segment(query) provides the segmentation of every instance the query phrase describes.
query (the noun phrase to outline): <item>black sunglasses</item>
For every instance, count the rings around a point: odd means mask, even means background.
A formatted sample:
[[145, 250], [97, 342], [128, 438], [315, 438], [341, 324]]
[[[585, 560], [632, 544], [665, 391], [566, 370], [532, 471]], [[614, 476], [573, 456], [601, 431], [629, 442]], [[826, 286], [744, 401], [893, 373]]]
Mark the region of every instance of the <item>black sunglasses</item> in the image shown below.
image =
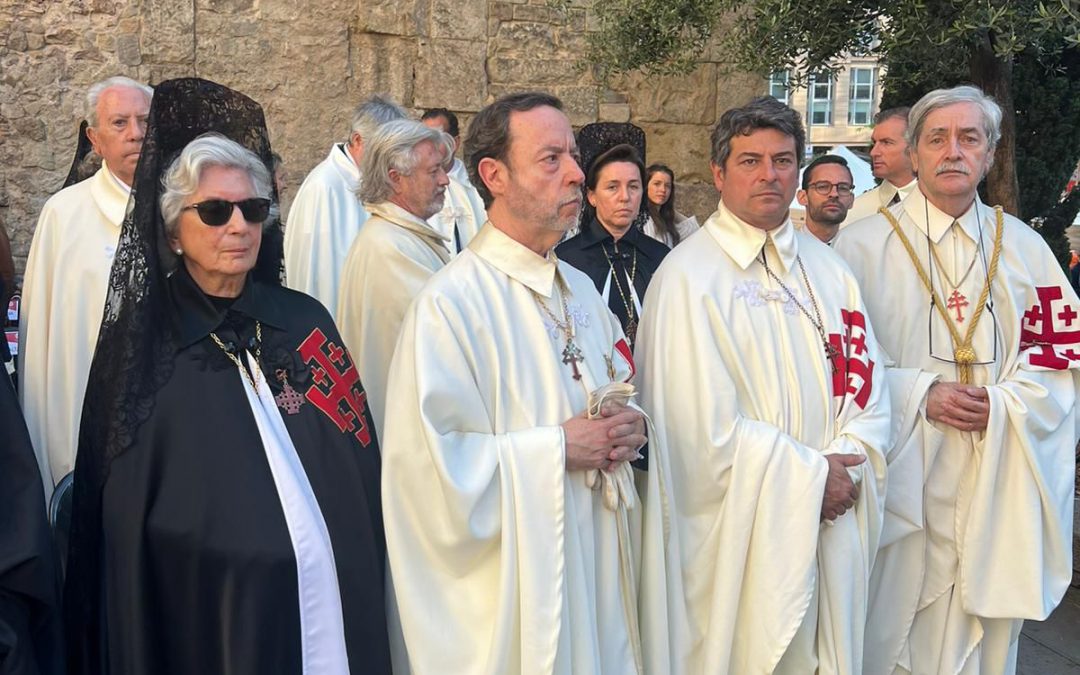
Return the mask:
[[239, 207], [243, 217], [247, 221], [253, 223], [262, 223], [268, 218], [272, 200], [265, 198], [250, 198], [236, 202], [220, 199], [213, 199], [185, 206], [182, 210], [195, 209], [204, 224], [215, 227], [225, 225], [232, 216], [234, 206]]

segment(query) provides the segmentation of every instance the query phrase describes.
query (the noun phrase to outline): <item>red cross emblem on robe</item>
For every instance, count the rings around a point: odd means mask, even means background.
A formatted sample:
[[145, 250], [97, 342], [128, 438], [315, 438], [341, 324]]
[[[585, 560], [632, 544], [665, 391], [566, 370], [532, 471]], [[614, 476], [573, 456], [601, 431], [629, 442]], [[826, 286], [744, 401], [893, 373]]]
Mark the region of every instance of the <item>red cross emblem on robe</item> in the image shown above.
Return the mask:
[[1028, 363], [1035, 368], [1061, 370], [1070, 368], [1072, 363], [1080, 361], [1080, 321], [1076, 310], [1065, 300], [1062, 288], [1057, 286], [1036, 287], [1038, 301], [1025, 311], [1022, 317], [1020, 344], [1021, 350], [1027, 350]]
[[315, 328], [296, 350], [312, 370], [313, 383], [305, 393], [306, 398], [331, 419], [343, 433], [352, 432], [362, 445], [367, 448], [372, 438], [364, 414], [366, 407], [366, 394], [361, 387], [357, 370], [345, 348], [328, 339], [320, 329]]
[[844, 333], [830, 333], [829, 338], [830, 344], [837, 349], [833, 364], [832, 393], [837, 397], [852, 396], [852, 400], [861, 408], [865, 408], [873, 389], [873, 360], [869, 358], [866, 342], [867, 338], [866, 321], [863, 312], [845, 310], [841, 310]]

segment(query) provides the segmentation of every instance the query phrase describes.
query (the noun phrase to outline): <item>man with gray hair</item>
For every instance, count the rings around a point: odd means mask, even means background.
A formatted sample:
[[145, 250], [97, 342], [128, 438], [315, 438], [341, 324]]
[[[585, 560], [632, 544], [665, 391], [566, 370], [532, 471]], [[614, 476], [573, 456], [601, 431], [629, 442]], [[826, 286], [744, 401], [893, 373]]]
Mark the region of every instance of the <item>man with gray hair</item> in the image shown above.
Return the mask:
[[341, 269], [353, 241], [368, 218], [368, 213], [356, 195], [362, 181], [361, 165], [367, 142], [383, 123], [406, 118], [406, 112], [396, 103], [383, 95], [373, 95], [358, 105], [353, 113], [348, 141], [344, 143], [334, 143], [327, 157], [308, 174], [292, 202], [285, 229], [284, 248], [287, 286], [317, 298], [333, 314], [337, 311]]
[[862, 673], [863, 627], [867, 610], [865, 592], [881, 527], [889, 412], [882, 362], [856, 281], [836, 254], [810, 233], [795, 231], [787, 212], [797, 187], [805, 137], [799, 114], [769, 96], [724, 113], [712, 134], [712, 173], [721, 197], [718, 208], [688, 245], [672, 249], [654, 276], [645, 299], [637, 349], [643, 406], [656, 420], [657, 436], [670, 453], [673, 516], [670, 521], [684, 556], [681, 566], [686, 628], [677, 635], [673, 647], [682, 672], [720, 674], [763, 673]]
[[917, 188], [903, 201], [842, 231], [834, 246], [860, 280], [887, 362], [896, 437], [889, 454], [889, 491], [884, 534], [871, 581], [865, 667], [867, 673], [1012, 673], [1016, 670], [1017, 643], [1023, 619], [1045, 620], [1061, 599], [1071, 580], [1071, 545], [1080, 353], [1079, 301], [1043, 239], [1021, 221], [981, 202], [976, 189], [992, 164], [1002, 115], [999, 105], [975, 87], [963, 86], [927, 93], [910, 111], [907, 142], [918, 177]]
[[128, 202], [135, 169], [138, 162], [153, 92], [150, 87], [119, 75], [93, 84], [87, 92], [87, 136], [103, 164], [92, 177], [59, 191], [45, 203], [37, 223], [24, 276], [20, 330], [19, 376], [21, 401], [48, 498], [59, 481], [73, 469], [86, 383], [98, 336], [112, 264]]
[[441, 210], [448, 181], [447, 170], [453, 157], [453, 140], [447, 134], [412, 120], [400, 120], [386, 123], [368, 139], [362, 165], [364, 180], [357, 194], [371, 216], [352, 244], [342, 270], [336, 319], [347, 346], [353, 355], [367, 395], [377, 434], [382, 438], [387, 376], [403, 317], [412, 299], [432, 275], [451, 259], [450, 238], [436, 230], [426, 220]]
[[890, 206], [906, 197], [915, 187], [915, 177], [908, 149], [906, 134], [910, 107], [896, 107], [879, 111], [874, 120], [874, 126], [871, 135], [872, 145], [870, 153], [873, 176], [881, 181], [878, 186], [857, 196], [841, 227], [878, 212], [878, 208]]

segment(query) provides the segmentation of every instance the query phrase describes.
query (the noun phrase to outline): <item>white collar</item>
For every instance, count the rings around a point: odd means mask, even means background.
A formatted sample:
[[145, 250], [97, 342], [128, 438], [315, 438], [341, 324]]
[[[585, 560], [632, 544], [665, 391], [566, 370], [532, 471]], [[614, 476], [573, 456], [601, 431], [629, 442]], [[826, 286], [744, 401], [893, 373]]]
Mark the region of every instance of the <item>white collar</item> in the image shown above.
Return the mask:
[[359, 169], [351, 156], [348, 152], [346, 145], [342, 143], [335, 143], [331, 148], [328, 158], [336, 169], [348, 180], [352, 183], [358, 185], [361, 179], [361, 174]]
[[465, 166], [460, 159], [455, 158], [451, 168], [448, 172], [448, 175], [450, 179], [467, 186], [472, 186]]
[[434, 230], [427, 222], [396, 204], [388, 200], [373, 204], [365, 204], [364, 207], [372, 216], [376, 216], [400, 226], [423, 237], [438, 240], [442, 242], [449, 242], [450, 238]]
[[926, 198], [921, 189], [915, 189], [902, 203], [902, 208], [920, 231], [937, 245], [955, 221], [973, 242], [980, 242], [980, 217], [984, 218], [993, 211], [981, 202], [977, 194], [971, 206], [958, 218], [954, 218], [940, 210]]
[[107, 164], [103, 161], [100, 169], [90, 179], [90, 189], [91, 195], [109, 222], [119, 228], [126, 214], [130, 195], [132, 190], [118, 178], [108, 169]]
[[722, 199], [716, 211], [709, 218], [704, 225], [719, 245], [743, 271], [757, 258], [767, 240], [771, 239], [785, 272], [790, 270], [798, 254], [797, 236], [789, 217], [781, 225], [768, 231], [753, 226], [740, 219], [728, 210]]
[[541, 256], [515, 240], [488, 221], [468, 245], [468, 249], [506, 275], [546, 298], [552, 298], [555, 278], [558, 268], [558, 261], [552, 249], [546, 256]]

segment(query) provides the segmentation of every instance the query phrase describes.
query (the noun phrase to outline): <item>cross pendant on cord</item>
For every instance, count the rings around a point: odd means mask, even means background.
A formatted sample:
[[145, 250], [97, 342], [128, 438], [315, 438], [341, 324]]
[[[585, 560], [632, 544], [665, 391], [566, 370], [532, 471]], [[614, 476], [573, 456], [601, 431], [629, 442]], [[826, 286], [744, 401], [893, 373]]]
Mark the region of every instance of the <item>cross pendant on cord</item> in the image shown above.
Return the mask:
[[833, 374], [837, 373], [838, 371], [837, 363], [841, 356], [841, 353], [837, 347], [828, 341], [823, 341], [823, 345], [825, 353]]
[[577, 380], [581, 380], [581, 374], [577, 363], [584, 360], [584, 356], [570, 337], [562, 353], [562, 363], [571, 365], [573, 372], [573, 379]]
[[956, 309], [956, 319], [958, 323], [962, 323], [964, 321], [964, 317], [962, 314], [962, 308], [970, 305], [965, 295], [961, 294], [958, 290], [954, 290], [952, 294], [948, 298], [946, 306], [949, 309]]

